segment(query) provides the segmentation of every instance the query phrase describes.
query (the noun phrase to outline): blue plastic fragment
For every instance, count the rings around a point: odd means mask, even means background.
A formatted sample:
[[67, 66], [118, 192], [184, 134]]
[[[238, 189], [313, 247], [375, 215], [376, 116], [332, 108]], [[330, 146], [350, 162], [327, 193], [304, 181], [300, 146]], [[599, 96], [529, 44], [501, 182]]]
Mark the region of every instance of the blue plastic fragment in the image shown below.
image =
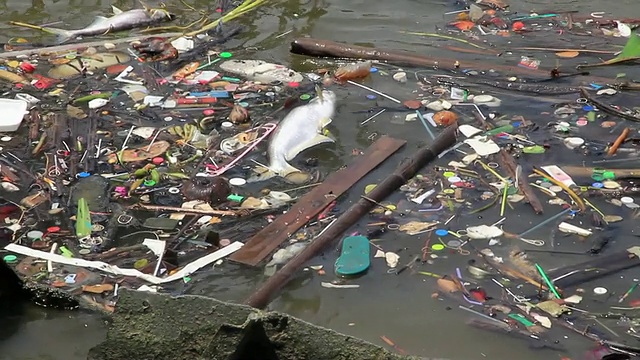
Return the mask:
[[370, 69], [370, 73], [374, 73], [378, 72], [378, 68], [374, 67], [371, 67]]
[[603, 87], [603, 86], [593, 83], [590, 84], [590, 85], [593, 89], [598, 90], [602, 89]]
[[370, 94], [365, 97], [370, 100], [375, 100], [377, 97], [374, 95]]
[[449, 234], [448, 230], [442, 229], [437, 229], [435, 232], [436, 235], [439, 236], [445, 236]]

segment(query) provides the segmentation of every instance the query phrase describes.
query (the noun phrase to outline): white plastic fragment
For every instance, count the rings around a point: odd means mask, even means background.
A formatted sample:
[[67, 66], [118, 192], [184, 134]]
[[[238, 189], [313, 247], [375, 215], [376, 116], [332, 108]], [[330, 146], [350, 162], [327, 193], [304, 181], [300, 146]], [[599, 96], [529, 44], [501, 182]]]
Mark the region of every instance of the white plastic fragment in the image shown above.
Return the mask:
[[478, 226], [466, 227], [467, 235], [469, 238], [474, 240], [489, 239], [500, 237], [504, 234], [503, 230], [496, 226], [480, 225]]
[[56, 263], [95, 269], [105, 272], [117, 275], [128, 276], [140, 278], [152, 284], [159, 284], [168, 283], [182, 278], [191, 274], [199, 269], [231, 254], [240, 249], [244, 244], [236, 241], [228, 246], [200, 258], [188, 264], [175, 273], [165, 278], [161, 278], [148, 274], [143, 273], [135, 269], [125, 269], [99, 261], [92, 261], [76, 258], [68, 258], [64, 256], [56, 254], [52, 254], [16, 244], [8, 244], [4, 250], [23, 255], [50, 261]]
[[325, 288], [334, 288], [339, 289], [337, 288], [348, 289], [359, 288], [360, 286], [361, 285], [353, 284], [335, 284], [328, 282], [321, 282], [321, 286]]
[[558, 228], [561, 232], [575, 234], [582, 236], [588, 236], [592, 234], [591, 230], [584, 229], [574, 225], [564, 222], [563, 222], [559, 224]]
[[390, 252], [386, 252], [385, 254], [385, 258], [387, 265], [391, 268], [395, 268], [398, 264], [399, 259], [400, 257], [396, 253]]
[[94, 99], [88, 102], [88, 107], [91, 109], [96, 109], [104, 106], [109, 103], [109, 100], [105, 99], [97, 98], [98, 99]]

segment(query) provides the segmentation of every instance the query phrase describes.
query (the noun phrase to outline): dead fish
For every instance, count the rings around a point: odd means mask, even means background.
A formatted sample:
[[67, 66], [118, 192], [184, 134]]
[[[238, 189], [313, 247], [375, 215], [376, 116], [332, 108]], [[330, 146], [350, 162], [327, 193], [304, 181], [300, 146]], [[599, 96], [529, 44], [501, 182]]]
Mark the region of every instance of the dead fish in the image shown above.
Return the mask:
[[305, 105], [294, 108], [279, 124], [270, 139], [267, 152], [269, 161], [266, 169], [261, 167], [255, 170], [256, 174], [248, 179], [248, 182], [255, 182], [265, 180], [274, 176], [288, 177], [292, 174], [302, 172], [288, 163], [302, 151], [319, 144], [333, 142], [335, 141], [323, 134], [324, 128], [330, 123], [336, 107], [337, 97], [335, 93], [325, 89], [320, 95]]
[[56, 35], [60, 44], [82, 36], [93, 36], [148, 26], [160, 22], [173, 20], [176, 16], [162, 9], [154, 9], [148, 8], [123, 11], [113, 6], [114, 16], [108, 17], [97, 16], [91, 24], [84, 28], [73, 30], [68, 30], [50, 27], [43, 27], [43, 30]]
[[0, 184], [4, 190], [11, 192], [16, 192], [20, 190], [21, 189], [17, 186], [9, 182], [1, 182]]

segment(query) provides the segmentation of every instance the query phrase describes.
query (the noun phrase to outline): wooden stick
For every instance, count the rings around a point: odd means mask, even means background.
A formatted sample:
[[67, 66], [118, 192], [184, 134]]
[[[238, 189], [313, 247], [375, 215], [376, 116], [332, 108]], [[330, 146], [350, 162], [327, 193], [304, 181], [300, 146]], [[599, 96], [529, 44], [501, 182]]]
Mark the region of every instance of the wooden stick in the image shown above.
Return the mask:
[[[528, 182], [526, 176], [518, 176], [518, 181], [517, 185], [524, 195], [536, 214], [543, 214], [543, 207], [539, 199]], [[517, 164], [515, 160], [508, 152], [503, 149], [500, 151], [501, 159], [501, 164], [509, 173], [511, 178], [516, 178], [516, 174]]]
[[610, 156], [614, 155], [617, 151], [621, 144], [625, 141], [628, 136], [630, 132], [630, 128], [625, 128], [619, 136], [615, 141], [610, 147], [608, 150], [607, 155]]
[[140, 204], [136, 204], [129, 207], [131, 209], [145, 210], [156, 211], [169, 211], [183, 213], [187, 213], [209, 215], [232, 216], [238, 216], [238, 213], [234, 211], [214, 210], [191, 209], [176, 207], [164, 206], [160, 206]]
[[640, 122], [640, 118], [623, 112], [613, 108], [610, 106], [591, 97], [587, 91], [583, 88], [581, 88], [580, 91], [583, 98], [587, 99], [587, 101], [591, 103], [597, 107], [597, 108], [606, 113], [615, 116], [631, 121]]

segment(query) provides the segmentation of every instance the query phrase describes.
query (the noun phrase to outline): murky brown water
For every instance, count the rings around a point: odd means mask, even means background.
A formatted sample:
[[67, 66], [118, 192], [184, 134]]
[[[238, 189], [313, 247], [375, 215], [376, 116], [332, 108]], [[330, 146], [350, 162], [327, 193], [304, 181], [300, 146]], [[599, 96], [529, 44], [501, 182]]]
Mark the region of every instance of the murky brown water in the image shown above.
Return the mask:
[[[384, 345], [379, 336], [385, 335], [411, 354], [460, 360], [493, 359], [557, 359], [557, 353], [531, 351], [524, 342], [471, 328], [463, 323], [468, 315], [455, 309], [448, 311], [446, 302], [430, 299], [435, 287], [433, 279], [410, 274], [390, 275], [381, 259], [375, 259], [369, 273], [356, 281], [360, 289], [323, 289], [319, 282], [333, 279], [329, 274], [323, 278], [302, 273], [272, 305], [272, 309], [283, 311], [317, 324]], [[404, 49], [433, 54], [445, 51], [433, 46], [439, 41], [401, 34], [405, 30], [431, 32], [437, 26], [442, 27], [451, 17], [442, 14], [456, 9], [452, 1], [422, 0], [375, 1], [371, 0], [333, 1], [312, 0], [306, 1], [277, 1], [244, 18], [247, 29], [241, 39], [232, 41], [231, 46], [256, 47], [254, 57], [297, 67], [309, 64], [309, 60], [288, 54], [288, 44], [294, 37], [307, 35], [352, 43], [366, 43], [385, 48]], [[27, 307], [23, 315], [0, 318], [6, 339], [0, 345], [0, 359], [42, 360], [46, 359], [67, 360], [84, 359], [87, 349], [103, 339], [105, 330], [100, 316], [78, 312], [63, 312]], [[361, 185], [378, 182], [419, 145], [429, 141], [420, 122], [393, 124], [393, 112], [382, 115], [365, 127], [356, 126], [369, 115], [355, 112], [370, 109], [374, 104], [365, 98], [366, 92], [354, 87], [338, 87], [342, 100], [331, 130], [339, 139], [338, 145], [328, 150], [312, 150], [309, 154], [320, 158], [322, 167], [335, 168], [349, 161], [352, 148], [365, 148], [370, 142], [367, 138], [374, 133], [406, 138], [408, 143], [404, 150], [364, 179]], [[90, 15], [110, 14], [110, 1], [26, 1], [0, 0], [0, 42], [14, 36], [34, 36], [33, 32], [7, 26], [6, 21], [17, 20], [40, 24], [62, 21], [70, 28], [87, 25]], [[247, 296], [263, 279], [261, 273], [230, 265], [196, 276], [185, 292], [238, 301]], [[512, 10], [522, 12], [576, 9], [583, 13], [606, 11], [619, 16], [640, 15], [640, 4], [636, 0], [596, 1], [567, 1], [529, 0], [513, 2]], [[502, 113], [520, 114], [543, 124], [550, 120], [539, 114], [550, 109], [548, 103], [525, 97], [510, 98], [499, 94], [503, 101]], [[384, 236], [380, 244], [388, 250], [403, 249], [401, 263], [420, 251], [423, 238], [392, 233]], [[413, 86], [401, 86], [384, 77], [375, 77], [367, 84], [401, 98], [412, 98]], [[434, 265], [425, 265], [421, 270], [447, 274], [467, 261], [464, 257], [450, 253], [447, 259], [438, 259]], [[530, 209], [520, 206], [517, 213], [507, 215], [507, 225], [520, 232], [536, 221]], [[500, 218], [495, 210], [491, 210], [481, 219], [463, 219], [455, 226], [492, 223]], [[330, 274], [338, 252], [328, 248], [324, 255], [314, 260], [312, 264], [323, 264]], [[561, 164], [575, 161], [554, 152], [534, 161]], [[538, 261], [547, 268], [576, 258], [539, 257]], [[167, 5], [187, 22], [198, 15], [180, 11], [178, 1], [168, 0]], [[589, 344], [571, 333], [568, 339], [560, 338], [565, 344], [581, 349]], [[617, 279], [621, 287], [628, 286], [633, 275], [630, 271], [607, 281], [607, 286]], [[196, 7], [213, 11], [215, 5], [208, 1], [195, 1]], [[114, 1], [114, 5], [126, 9], [136, 5], [134, 1]], [[346, 208], [360, 194], [358, 189], [339, 207]], [[630, 243], [633, 239], [620, 234], [617, 247]], [[541, 56], [544, 65], [556, 64], [553, 55]], [[563, 39], [537, 38], [538, 45], [545, 41], [562, 43]], [[631, 225], [625, 225], [623, 234], [631, 234], [636, 229]], [[516, 58], [505, 57], [499, 62], [515, 64]], [[448, 55], [472, 60], [476, 55]], [[585, 130], [582, 136], [600, 136]], [[274, 37], [289, 30], [293, 32], [278, 38]], [[606, 132], [607, 142], [616, 137]], [[553, 215], [557, 211], [552, 209], [544, 217]], [[565, 48], [577, 45], [564, 42]], [[574, 101], [576, 96], [567, 96], [568, 101]], [[393, 105], [380, 100], [379, 105]], [[397, 194], [391, 201], [401, 199]]]

